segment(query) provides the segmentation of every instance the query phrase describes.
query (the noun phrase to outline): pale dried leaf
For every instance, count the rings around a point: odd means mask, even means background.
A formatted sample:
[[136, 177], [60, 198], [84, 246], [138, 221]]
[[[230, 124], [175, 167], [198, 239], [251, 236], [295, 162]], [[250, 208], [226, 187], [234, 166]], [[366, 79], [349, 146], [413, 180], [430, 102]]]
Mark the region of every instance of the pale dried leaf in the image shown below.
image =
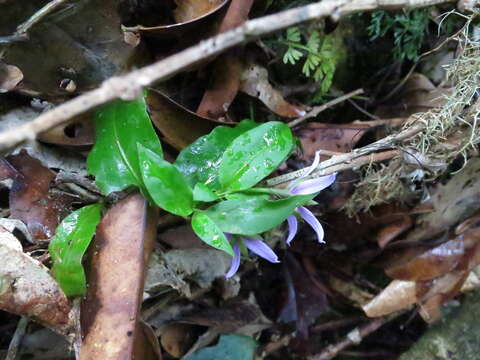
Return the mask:
[[65, 335], [68, 335], [72, 326], [70, 315], [71, 306], [67, 298], [54, 279], [50, 276], [48, 268], [23, 252], [20, 242], [9, 232], [5, 228], [0, 228], [0, 258], [2, 262], [0, 266], [0, 309], [10, 312], [34, 318], [45, 326]]
[[416, 302], [416, 282], [410, 281], [394, 280], [379, 294], [369, 302], [362, 307], [368, 317], [379, 317], [408, 308]]
[[3, 62], [0, 62], [0, 93], [8, 92], [12, 90], [22, 81], [23, 77], [23, 73], [18, 67], [11, 65], [4, 64]]
[[261, 101], [271, 110], [280, 116], [292, 118], [304, 116], [306, 112], [302, 107], [294, 105], [286, 101], [278, 90], [274, 89], [270, 83], [268, 77], [268, 70], [256, 64], [249, 64], [245, 69], [241, 77], [241, 91], [253, 97], [257, 98]]

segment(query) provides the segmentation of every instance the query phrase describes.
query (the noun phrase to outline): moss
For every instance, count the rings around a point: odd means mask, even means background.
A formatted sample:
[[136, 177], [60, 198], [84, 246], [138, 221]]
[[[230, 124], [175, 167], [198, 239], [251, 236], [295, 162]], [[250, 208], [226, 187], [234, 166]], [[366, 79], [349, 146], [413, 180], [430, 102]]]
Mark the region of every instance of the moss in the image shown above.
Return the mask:
[[[463, 45], [463, 51], [447, 70], [447, 81], [453, 85], [453, 91], [447, 98], [444, 106], [421, 114], [416, 114], [417, 120], [425, 123], [425, 129], [416, 136], [403, 144], [401, 148], [407, 154], [414, 154], [415, 162], [408, 161], [408, 156], [402, 156], [391, 160], [389, 164], [374, 167], [370, 166], [363, 173], [362, 179], [358, 184], [355, 192], [345, 206], [346, 211], [351, 215], [362, 210], [366, 211], [372, 206], [392, 201], [403, 202], [410, 199], [414, 192], [420, 197], [428, 194], [428, 190], [424, 184], [432, 182], [445, 172], [452, 161], [460, 156], [467, 158], [470, 151], [475, 150], [477, 145], [480, 141], [480, 106], [472, 106], [480, 87], [480, 42], [470, 38], [469, 26], [465, 26], [463, 32], [458, 35], [458, 41]], [[414, 186], [414, 180], [422, 181], [421, 185]], [[406, 126], [412, 126], [410, 121]]]

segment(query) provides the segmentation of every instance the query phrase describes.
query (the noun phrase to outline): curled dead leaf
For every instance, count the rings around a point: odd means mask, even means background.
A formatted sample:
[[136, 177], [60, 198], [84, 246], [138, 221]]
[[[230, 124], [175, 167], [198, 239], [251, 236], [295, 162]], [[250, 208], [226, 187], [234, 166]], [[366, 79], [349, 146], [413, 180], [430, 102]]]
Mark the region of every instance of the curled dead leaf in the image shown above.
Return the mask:
[[71, 307], [67, 298], [54, 279], [50, 276], [48, 268], [28, 255], [24, 253], [21, 245], [17, 238], [5, 229], [0, 226], [0, 257], [2, 261], [0, 267], [0, 309], [10, 312], [31, 317], [42, 324], [64, 335], [68, 335], [73, 327], [73, 320], [70, 316]]
[[47, 168], [42, 165], [39, 160], [35, 159], [28, 155], [26, 151], [22, 150], [18, 155], [12, 155], [7, 158], [8, 162], [15, 168], [18, 173], [13, 179], [13, 184], [9, 195], [9, 199], [11, 218], [18, 219], [25, 223], [31, 235], [33, 241], [46, 241], [52, 237], [58, 224], [69, 212], [71, 203], [76, 199], [72, 196], [54, 190], [51, 187], [55, 178], [55, 174]]
[[11, 65], [5, 64], [2, 62], [0, 62], [0, 93], [8, 92], [16, 88], [17, 85], [22, 81], [24, 77], [22, 71], [18, 67]]
[[[212, 73], [213, 77], [209, 86], [205, 92], [201, 102], [197, 109], [197, 114], [211, 118], [218, 119], [224, 116], [237, 93], [240, 86], [240, 77], [244, 66], [242, 61], [243, 53], [243, 48], [235, 48], [217, 58], [214, 64]], [[224, 32], [240, 25], [248, 20], [248, 15], [253, 4], [253, 0], [232, 0], [229, 5], [227, 12], [222, 21], [216, 33], [217, 34]]]
[[417, 299], [416, 292], [416, 282], [410, 281], [394, 280], [379, 294], [369, 302], [362, 307], [367, 316], [372, 317], [377, 317], [389, 314], [407, 308], [415, 303]]
[[163, 349], [174, 358], [179, 358], [186, 354], [195, 341], [195, 326], [190, 324], [173, 323], [168, 325], [164, 328], [162, 332], [160, 341]]
[[[171, 14], [174, 22], [165, 23], [161, 20], [162, 24], [153, 26], [144, 26], [140, 25], [124, 28], [128, 31], [138, 32], [143, 36], [151, 38], [179, 38], [183, 35], [190, 34], [192, 38], [205, 37], [212, 31], [212, 25], [216, 23], [213, 19], [220, 15], [221, 11], [228, 4], [229, 0], [187, 0], [185, 1], [174, 1], [178, 4]], [[166, 17], [165, 14], [162, 14], [163, 21]]]
[[252, 64], [247, 65], [241, 76], [241, 84], [240, 90], [247, 94], [260, 100], [273, 112], [280, 116], [290, 118], [300, 117], [306, 114], [305, 109], [301, 106], [294, 105], [286, 101], [278, 90], [274, 89], [270, 83], [268, 77], [268, 70], [259, 65], [251, 63]]
[[210, 120], [200, 116], [182, 106], [171, 99], [167, 96], [157, 91], [150, 91], [147, 97], [147, 103], [149, 107], [151, 118], [155, 126], [163, 136], [165, 141], [178, 150], [182, 149], [193, 142], [199, 137], [209, 133], [215, 127], [216, 123]]
[[57, 126], [46, 132], [41, 133], [38, 137], [39, 140], [46, 143], [58, 145], [74, 147], [78, 149], [86, 149], [94, 144], [94, 135], [93, 116], [90, 112], [86, 114], [83, 114], [73, 119], [67, 123]]
[[136, 339], [142, 338], [138, 324], [140, 307], [143, 297], [143, 291], [145, 267], [154, 244], [156, 229], [156, 223], [157, 211], [149, 207], [147, 201], [139, 194], [132, 194], [116, 204], [106, 213], [97, 229], [95, 238], [90, 248], [90, 262], [87, 272], [88, 290], [85, 298], [82, 303], [81, 322], [84, 339], [80, 352], [80, 359], [131, 359], [134, 353]]

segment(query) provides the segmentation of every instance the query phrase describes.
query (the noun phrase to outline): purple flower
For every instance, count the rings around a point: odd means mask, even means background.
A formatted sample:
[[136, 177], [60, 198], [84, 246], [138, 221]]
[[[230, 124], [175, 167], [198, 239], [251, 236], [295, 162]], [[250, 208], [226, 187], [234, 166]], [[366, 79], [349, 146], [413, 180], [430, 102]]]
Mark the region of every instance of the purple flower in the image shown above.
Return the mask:
[[[243, 237], [241, 239], [248, 249], [257, 255], [272, 263], [279, 263], [278, 257], [271, 248], [262, 241], [257, 239]], [[225, 276], [226, 278], [230, 278], [235, 275], [239, 268], [241, 255], [240, 253], [239, 240], [237, 240], [233, 246], [234, 256], [232, 260], [231, 266]]]
[[[324, 176], [318, 178], [301, 181], [301, 179], [311, 174], [317, 167], [320, 161], [320, 157], [319, 152], [316, 152], [314, 161], [300, 180], [297, 180], [291, 183], [290, 192], [293, 195], [305, 195], [318, 193], [333, 184], [336, 178], [336, 174]], [[312, 212], [305, 207], [301, 206], [295, 210], [303, 219], [306, 222], [311, 226], [316, 233], [318, 242], [324, 243], [324, 231], [322, 226]], [[298, 223], [296, 215], [290, 215], [287, 219], [289, 231], [286, 241], [287, 245], [290, 245], [298, 230]]]

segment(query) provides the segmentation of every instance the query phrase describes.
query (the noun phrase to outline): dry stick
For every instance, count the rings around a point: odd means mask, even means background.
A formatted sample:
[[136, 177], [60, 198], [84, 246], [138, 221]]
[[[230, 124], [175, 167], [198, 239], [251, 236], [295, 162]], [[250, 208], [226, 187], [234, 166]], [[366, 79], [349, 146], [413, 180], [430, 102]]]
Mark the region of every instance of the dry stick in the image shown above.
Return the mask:
[[15, 332], [9, 345], [8, 351], [5, 360], [16, 360], [17, 358], [18, 348], [25, 333], [29, 320], [26, 316], [22, 316], [18, 322]]
[[324, 0], [324, 1], [251, 20], [236, 28], [211, 38], [167, 58], [124, 75], [108, 79], [98, 88], [66, 102], [51, 110], [44, 113], [32, 121], [17, 128], [0, 133], [0, 150], [5, 150], [23, 141], [33, 139], [39, 134], [67, 121], [73, 117], [86, 111], [115, 99], [132, 100], [140, 96], [142, 88], [148, 86], [157, 81], [164, 80], [212, 55], [216, 55], [226, 50], [269, 33], [301, 23], [329, 16], [336, 21], [341, 17], [354, 12], [382, 9], [393, 9], [405, 7], [421, 7], [450, 2], [455, 0]]
[[353, 345], [358, 344], [367, 336], [378, 329], [394, 317], [382, 317], [374, 320], [367, 324], [360, 327], [355, 328], [353, 331], [349, 332], [343, 340], [336, 344], [329, 346], [321, 352], [309, 358], [309, 360], [327, 360], [332, 359], [336, 356], [342, 351], [348, 347]]
[[317, 116], [322, 112], [350, 98], [358, 95], [363, 94], [364, 90], [360, 88], [360, 89], [355, 90], [346, 94], [326, 103], [319, 106], [313, 107], [308, 113], [303, 116], [296, 119], [288, 123], [288, 127], [292, 128], [298, 125], [302, 122], [310, 118], [313, 118]]
[[[332, 156], [331, 158], [320, 163], [316, 170], [309, 176], [306, 178], [314, 178], [334, 173], [340, 171], [353, 168], [359, 166], [357, 162], [358, 160], [366, 155], [374, 153], [383, 150], [391, 149], [404, 140], [412, 137], [420, 132], [425, 128], [425, 124], [421, 122], [416, 122], [415, 124], [396, 134], [392, 134], [373, 143], [357, 149], [352, 150], [351, 152], [340, 155]], [[267, 180], [266, 184], [270, 187], [278, 185], [302, 177], [305, 172], [308, 171], [308, 167], [294, 172], [289, 173]], [[365, 161], [364, 164], [368, 163], [368, 161], [362, 160], [361, 162]], [[383, 157], [379, 157], [384, 161]]]

